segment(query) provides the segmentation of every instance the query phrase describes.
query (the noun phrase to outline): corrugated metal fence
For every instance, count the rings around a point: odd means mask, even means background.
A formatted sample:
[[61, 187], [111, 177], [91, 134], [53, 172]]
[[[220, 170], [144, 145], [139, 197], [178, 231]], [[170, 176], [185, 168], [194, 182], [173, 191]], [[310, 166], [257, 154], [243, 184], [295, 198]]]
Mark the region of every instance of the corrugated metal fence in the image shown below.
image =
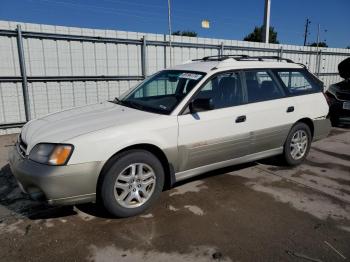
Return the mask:
[[[29, 119], [36, 118], [46, 114], [68, 108], [102, 101], [116, 97], [133, 86], [144, 77], [170, 65], [168, 39], [167, 35], [106, 30], [100, 30], [0, 21], [0, 134], [17, 131], [13, 128], [20, 126]], [[256, 43], [233, 40], [172, 36], [173, 64], [178, 64], [191, 59], [199, 58], [210, 55], [225, 54], [271, 55], [290, 59], [304, 64], [324, 81], [326, 86], [340, 80], [337, 70], [338, 63], [350, 55], [350, 49], [326, 48], [319, 49], [310, 47]]]

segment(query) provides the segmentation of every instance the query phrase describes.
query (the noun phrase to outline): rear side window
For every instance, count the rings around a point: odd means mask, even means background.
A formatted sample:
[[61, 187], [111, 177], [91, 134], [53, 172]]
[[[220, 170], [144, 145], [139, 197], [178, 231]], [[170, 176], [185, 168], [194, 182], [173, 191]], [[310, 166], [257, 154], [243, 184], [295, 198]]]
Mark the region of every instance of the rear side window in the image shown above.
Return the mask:
[[284, 97], [284, 93], [279, 86], [274, 80], [271, 76], [269, 72], [267, 71], [253, 70], [255, 71], [246, 71], [245, 76], [247, 91], [248, 103], [259, 102], [269, 100], [276, 99]]
[[286, 87], [289, 93], [295, 95], [304, 94], [308, 93], [319, 92], [321, 89], [320, 85], [314, 81], [310, 75], [306, 72], [302, 70], [278, 70], [277, 73], [278, 76]]

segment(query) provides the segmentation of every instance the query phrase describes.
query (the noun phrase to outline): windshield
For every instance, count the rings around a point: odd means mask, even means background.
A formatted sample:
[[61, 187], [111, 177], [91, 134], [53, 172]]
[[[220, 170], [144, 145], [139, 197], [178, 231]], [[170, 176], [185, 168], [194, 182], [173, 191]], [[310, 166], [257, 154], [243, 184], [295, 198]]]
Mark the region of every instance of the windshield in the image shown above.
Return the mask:
[[154, 75], [143, 82], [119, 101], [117, 98], [114, 102], [130, 107], [146, 111], [164, 114], [170, 114], [172, 111], [182, 100], [196, 85], [203, 77], [204, 73], [199, 72], [171, 70], [164, 70]]

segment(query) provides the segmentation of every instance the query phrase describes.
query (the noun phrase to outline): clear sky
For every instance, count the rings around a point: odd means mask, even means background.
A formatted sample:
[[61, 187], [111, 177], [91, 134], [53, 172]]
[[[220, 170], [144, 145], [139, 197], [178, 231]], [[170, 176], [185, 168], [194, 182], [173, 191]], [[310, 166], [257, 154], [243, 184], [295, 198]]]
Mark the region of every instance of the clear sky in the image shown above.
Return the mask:
[[[167, 0], [50, 0], [1, 0], [0, 11], [0, 19], [25, 22], [82, 27], [123, 30], [140, 32], [167, 33]], [[284, 44], [303, 44], [303, 37], [305, 21], [307, 17], [311, 20], [309, 42], [316, 42], [317, 24], [321, 24], [321, 41], [326, 40], [330, 47], [345, 47], [350, 46], [350, 0], [271, 0], [271, 24], [277, 30], [279, 41]], [[214, 1], [186, 0], [172, 0], [172, 22], [173, 30], [190, 30], [195, 31], [202, 37], [210, 37], [240, 40], [253, 29], [255, 25], [261, 25], [263, 18], [264, 0], [218, 0]], [[200, 24], [202, 19], [208, 19], [211, 23], [211, 29], [201, 29]]]

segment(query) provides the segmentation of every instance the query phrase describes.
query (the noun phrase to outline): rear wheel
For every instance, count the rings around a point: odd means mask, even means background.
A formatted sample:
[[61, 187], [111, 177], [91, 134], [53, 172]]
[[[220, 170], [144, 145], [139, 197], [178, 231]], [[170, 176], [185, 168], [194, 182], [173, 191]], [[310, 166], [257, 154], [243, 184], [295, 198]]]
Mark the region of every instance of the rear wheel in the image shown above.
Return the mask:
[[162, 191], [164, 183], [164, 170], [158, 158], [148, 151], [140, 150], [131, 150], [116, 157], [113, 163], [104, 175], [100, 190], [102, 203], [109, 212], [115, 216], [120, 217], [127, 217], [136, 215], [141, 213], [151, 206], [153, 202], [157, 199]]
[[293, 126], [285, 142], [283, 156], [285, 161], [288, 165], [293, 166], [301, 164], [307, 156], [310, 149], [311, 142], [312, 138], [311, 132], [309, 126], [304, 123], [300, 122]]

